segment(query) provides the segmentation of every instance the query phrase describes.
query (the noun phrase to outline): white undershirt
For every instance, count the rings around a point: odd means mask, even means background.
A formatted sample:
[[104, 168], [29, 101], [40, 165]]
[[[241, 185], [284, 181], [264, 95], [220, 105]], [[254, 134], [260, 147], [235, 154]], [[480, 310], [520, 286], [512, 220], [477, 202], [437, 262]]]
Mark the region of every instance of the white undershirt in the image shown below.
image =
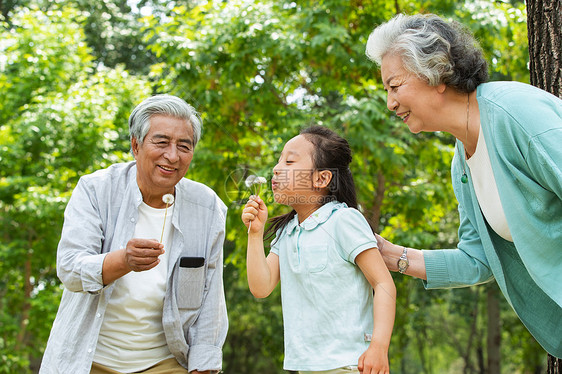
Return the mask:
[[[162, 326], [162, 314], [164, 297], [166, 290], [168, 254], [167, 248], [172, 239], [171, 220], [173, 209], [173, 205], [168, 208], [163, 239], [165, 253], [160, 256], [160, 263], [155, 267], [147, 271], [137, 272], [131, 272], [116, 280], [112, 294], [105, 313], [94, 358], [95, 362], [120, 372], [131, 373], [146, 369], [165, 359], [173, 357], [168, 348]], [[154, 209], [143, 202], [139, 207], [139, 214], [133, 237], [160, 240], [164, 221], [165, 209]]]
[[466, 162], [470, 170], [477, 199], [484, 216], [492, 229], [500, 236], [504, 239], [513, 242], [503, 207], [500, 200], [498, 189], [492, 168], [484, 135], [482, 129], [480, 128], [476, 151]]

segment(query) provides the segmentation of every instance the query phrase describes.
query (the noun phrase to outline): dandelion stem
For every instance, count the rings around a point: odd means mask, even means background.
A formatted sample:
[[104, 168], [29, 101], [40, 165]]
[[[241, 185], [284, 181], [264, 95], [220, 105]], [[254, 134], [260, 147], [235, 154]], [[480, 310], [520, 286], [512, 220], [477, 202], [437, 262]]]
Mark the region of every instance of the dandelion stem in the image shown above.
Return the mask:
[[165, 226], [167, 214], [167, 210], [169, 205], [167, 202], [166, 205], [165, 213], [163, 226], [160, 240], [160, 243], [162, 243], [163, 237]]

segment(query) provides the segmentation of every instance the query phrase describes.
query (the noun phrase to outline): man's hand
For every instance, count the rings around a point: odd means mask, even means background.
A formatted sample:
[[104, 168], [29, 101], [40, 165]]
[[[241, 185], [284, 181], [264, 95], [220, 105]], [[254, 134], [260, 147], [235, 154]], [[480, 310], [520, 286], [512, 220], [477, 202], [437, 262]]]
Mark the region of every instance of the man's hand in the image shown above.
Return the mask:
[[153, 239], [138, 239], [134, 238], [129, 240], [124, 252], [125, 262], [129, 268], [131, 270], [136, 272], [149, 270], [155, 267], [160, 261], [158, 257], [164, 253], [163, 244]]
[[126, 248], [113, 251], [107, 254], [103, 262], [102, 275], [103, 284], [106, 285], [125, 275], [131, 271], [145, 271], [154, 268], [160, 261], [158, 257], [164, 253], [163, 245], [156, 240], [152, 239], [139, 239], [133, 238], [127, 243]]

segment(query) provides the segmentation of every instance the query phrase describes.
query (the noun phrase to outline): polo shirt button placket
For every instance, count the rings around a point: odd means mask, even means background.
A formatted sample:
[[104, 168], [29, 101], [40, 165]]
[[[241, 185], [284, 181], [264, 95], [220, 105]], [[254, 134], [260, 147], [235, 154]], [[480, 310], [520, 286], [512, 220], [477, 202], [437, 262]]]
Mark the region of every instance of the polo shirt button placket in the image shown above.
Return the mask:
[[298, 245], [299, 231], [299, 227], [297, 224], [297, 227], [295, 229], [296, 234], [294, 238], [295, 245], [293, 245], [293, 253], [296, 253], [298, 249]]
[[301, 226], [299, 224], [296, 229], [297, 229], [296, 247], [297, 254], [298, 258], [298, 262], [299, 264], [301, 263], [300, 252], [300, 239], [301, 233], [303, 230]]

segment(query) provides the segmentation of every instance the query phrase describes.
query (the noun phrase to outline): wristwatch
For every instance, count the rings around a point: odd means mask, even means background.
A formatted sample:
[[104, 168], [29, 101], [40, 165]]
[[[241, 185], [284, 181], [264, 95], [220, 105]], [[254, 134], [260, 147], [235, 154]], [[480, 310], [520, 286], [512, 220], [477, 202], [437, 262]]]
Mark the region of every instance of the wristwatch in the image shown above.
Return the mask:
[[409, 262], [407, 256], [407, 248], [405, 247], [403, 247], [403, 252], [398, 260], [397, 264], [398, 266], [398, 271], [403, 274], [407, 270], [409, 266]]

